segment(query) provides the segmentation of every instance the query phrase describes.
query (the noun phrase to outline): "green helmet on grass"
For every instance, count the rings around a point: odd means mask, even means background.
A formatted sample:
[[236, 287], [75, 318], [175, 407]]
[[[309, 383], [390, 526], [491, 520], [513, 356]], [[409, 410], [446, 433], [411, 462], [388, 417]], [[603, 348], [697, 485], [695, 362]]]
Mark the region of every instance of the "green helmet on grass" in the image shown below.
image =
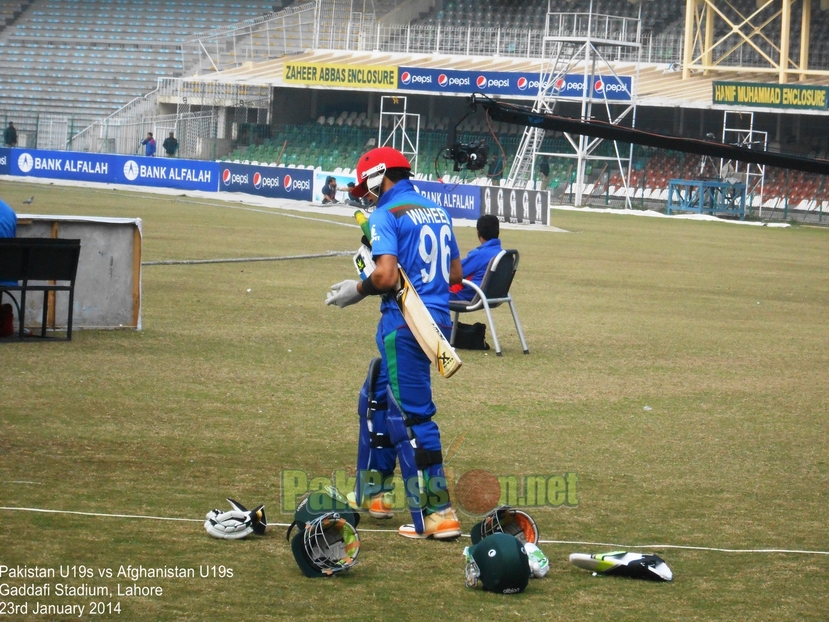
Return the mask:
[[329, 512], [313, 519], [297, 532], [291, 542], [291, 549], [297, 563], [304, 575], [310, 578], [329, 576], [348, 570], [356, 564], [360, 548], [360, 539], [356, 529], [336, 512]]
[[483, 539], [478, 543], [464, 549], [467, 563], [466, 568], [466, 587], [475, 587], [480, 581], [484, 590], [497, 593], [512, 594], [523, 592], [527, 587], [531, 573], [528, 555], [522, 543], [512, 535], [501, 533], [496, 533]]

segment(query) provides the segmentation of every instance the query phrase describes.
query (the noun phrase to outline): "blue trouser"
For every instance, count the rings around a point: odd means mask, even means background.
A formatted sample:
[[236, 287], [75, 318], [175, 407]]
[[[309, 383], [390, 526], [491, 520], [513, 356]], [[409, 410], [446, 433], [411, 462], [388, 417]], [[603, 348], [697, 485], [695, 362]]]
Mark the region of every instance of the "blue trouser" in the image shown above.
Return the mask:
[[[360, 500], [364, 494], [374, 494], [389, 486], [377, 486], [378, 481], [389, 482], [398, 459], [415, 525], [421, 532], [423, 514], [446, 507], [450, 503], [440, 456], [442, 451], [438, 426], [431, 420], [437, 408], [432, 400], [431, 381], [431, 363], [400, 316], [396, 314], [384, 313], [379, 324], [376, 338], [382, 361], [371, 391], [364, 386], [359, 407], [361, 414], [361, 448], [358, 452], [358, 470], [366, 469], [378, 473], [373, 477], [358, 479], [357, 495]], [[374, 438], [384, 438], [383, 447], [372, 447], [365, 457], [366, 428], [371, 428]], [[364, 394], [373, 394], [373, 404], [382, 406], [368, 417], [364, 415]], [[444, 332], [448, 334], [448, 327], [443, 327]]]

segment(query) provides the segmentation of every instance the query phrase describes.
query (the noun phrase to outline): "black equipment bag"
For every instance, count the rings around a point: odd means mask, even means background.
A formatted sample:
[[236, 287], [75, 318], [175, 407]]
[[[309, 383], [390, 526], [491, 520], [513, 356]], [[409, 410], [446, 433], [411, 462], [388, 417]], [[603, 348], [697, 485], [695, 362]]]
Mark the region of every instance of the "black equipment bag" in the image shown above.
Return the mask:
[[490, 347], [485, 338], [486, 326], [484, 323], [466, 324], [459, 322], [455, 336], [454, 347], [458, 349], [483, 350], [489, 350]]

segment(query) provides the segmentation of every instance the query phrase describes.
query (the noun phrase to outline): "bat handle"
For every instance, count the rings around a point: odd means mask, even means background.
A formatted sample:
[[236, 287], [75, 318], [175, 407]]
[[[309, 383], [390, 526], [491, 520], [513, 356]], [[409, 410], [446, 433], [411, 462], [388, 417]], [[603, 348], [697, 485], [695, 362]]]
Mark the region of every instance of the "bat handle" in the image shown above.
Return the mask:
[[368, 220], [362, 210], [355, 210], [354, 217], [360, 226], [364, 235], [365, 235], [368, 240], [371, 240], [371, 231], [370, 226]]

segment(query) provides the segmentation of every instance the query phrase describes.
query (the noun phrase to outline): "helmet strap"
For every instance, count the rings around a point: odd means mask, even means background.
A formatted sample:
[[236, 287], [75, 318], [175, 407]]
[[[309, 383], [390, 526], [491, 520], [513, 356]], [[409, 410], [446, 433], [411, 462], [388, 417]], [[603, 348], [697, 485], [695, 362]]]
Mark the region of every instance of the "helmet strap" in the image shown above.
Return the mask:
[[381, 163], [376, 166], [364, 172], [363, 176], [366, 184], [367, 192], [375, 196], [378, 201], [383, 192], [382, 188], [383, 180], [385, 176], [386, 168], [385, 164]]
[[473, 588], [477, 586], [478, 580], [480, 576], [480, 571], [478, 567], [476, 562], [474, 560], [466, 563], [465, 574], [465, 585], [469, 588]]
[[383, 186], [384, 174], [379, 176], [379, 183], [373, 186], [367, 181], [367, 190], [366, 197], [368, 198], [371, 205], [376, 205], [379, 201], [381, 197], [384, 193]]
[[466, 587], [472, 588], [477, 585], [480, 574], [480, 569], [469, 551], [470, 547], [466, 546], [464, 549], [463, 553], [466, 559], [465, 576], [465, 583]]

